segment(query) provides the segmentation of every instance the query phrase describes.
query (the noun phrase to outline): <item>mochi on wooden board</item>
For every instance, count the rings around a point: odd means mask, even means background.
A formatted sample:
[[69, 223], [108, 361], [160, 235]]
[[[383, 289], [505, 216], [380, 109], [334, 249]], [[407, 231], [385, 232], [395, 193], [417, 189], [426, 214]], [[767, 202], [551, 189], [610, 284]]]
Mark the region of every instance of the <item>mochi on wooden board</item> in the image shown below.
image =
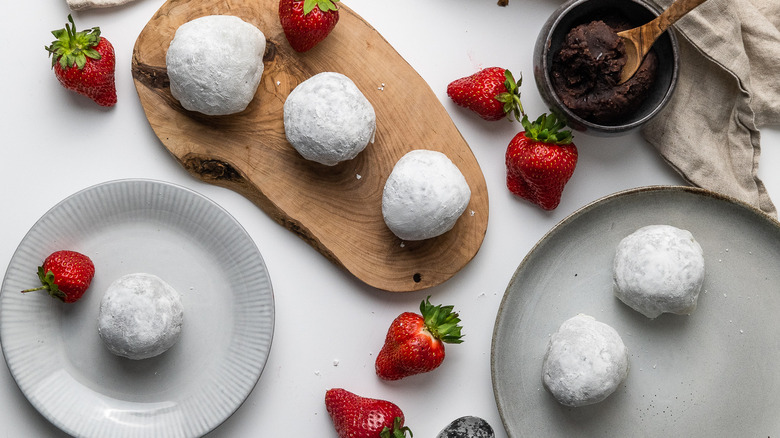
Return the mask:
[[382, 212], [385, 223], [396, 236], [404, 240], [413, 241], [423, 240], [439, 236], [452, 229], [469, 204], [471, 195], [471, 191], [465, 178], [457, 166], [443, 153], [431, 150], [419, 149], [409, 152], [397, 161], [384, 186], [382, 200]]
[[243, 111], [254, 98], [264, 70], [263, 58], [266, 46], [266, 39], [263, 33], [255, 26], [235, 16], [227, 15], [210, 15], [191, 20], [178, 27], [166, 53], [166, 64], [171, 93], [185, 109], [213, 116], [234, 114]]
[[287, 140], [303, 158], [329, 166], [354, 158], [368, 146], [374, 139], [376, 128], [376, 115], [373, 107], [351, 79], [341, 73], [331, 72], [321, 72], [307, 79], [296, 86], [286, 99], [283, 108], [283, 117], [285, 133]]

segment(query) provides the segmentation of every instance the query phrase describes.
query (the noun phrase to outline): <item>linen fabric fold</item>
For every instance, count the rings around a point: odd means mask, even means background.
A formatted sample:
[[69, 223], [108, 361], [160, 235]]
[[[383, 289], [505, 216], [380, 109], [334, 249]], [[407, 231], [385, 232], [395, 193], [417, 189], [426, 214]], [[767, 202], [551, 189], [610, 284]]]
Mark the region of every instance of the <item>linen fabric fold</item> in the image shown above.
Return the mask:
[[[777, 210], [757, 173], [761, 149], [760, 127], [780, 125], [780, 0], [708, 0], [679, 20], [673, 27], [680, 43], [680, 67], [677, 87], [667, 107], [641, 129], [641, 134], [683, 178], [695, 185], [742, 200], [776, 218]], [[652, 0], [659, 8], [666, 9], [674, 0]]]

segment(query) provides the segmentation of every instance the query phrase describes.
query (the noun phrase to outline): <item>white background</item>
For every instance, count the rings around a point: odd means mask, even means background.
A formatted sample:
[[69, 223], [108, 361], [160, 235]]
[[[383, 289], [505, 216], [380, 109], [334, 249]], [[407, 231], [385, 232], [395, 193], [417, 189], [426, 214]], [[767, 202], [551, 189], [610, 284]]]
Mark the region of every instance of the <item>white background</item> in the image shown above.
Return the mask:
[[[494, 401], [490, 372], [490, 353], [493, 324], [503, 294], [516, 268], [533, 245], [556, 223], [589, 202], [624, 189], [655, 184], [685, 184], [682, 180], [637, 133], [609, 140], [575, 133], [580, 156], [578, 166], [564, 193], [560, 207], [549, 213], [511, 195], [506, 189], [503, 156], [507, 143], [520, 128], [519, 123], [485, 122], [450, 102], [445, 93], [448, 82], [488, 66], [503, 66], [526, 78], [521, 88], [526, 111], [533, 116], [546, 111], [532, 79], [532, 50], [539, 28], [561, 0], [512, 0], [507, 8], [498, 7], [493, 0], [441, 0], [380, 2], [375, 0], [345, 0], [345, 4], [374, 26], [430, 85], [473, 150], [485, 176], [490, 198], [490, 220], [483, 246], [472, 262], [452, 279], [433, 289], [412, 293], [389, 293], [368, 287], [341, 270], [238, 194], [198, 181], [185, 172], [160, 143], [147, 123], [130, 75], [132, 48], [139, 33], [163, 1], [141, 0], [123, 7], [74, 13], [79, 29], [98, 26], [114, 45], [117, 55], [118, 105], [108, 111], [61, 87], [54, 78], [44, 46], [52, 41], [51, 30], [63, 27], [69, 11], [64, 0], [5, 2], [3, 16], [6, 40], [0, 73], [1, 108], [0, 127], [0, 192], [2, 196], [2, 226], [0, 230], [0, 265], [5, 269], [23, 236], [41, 215], [63, 198], [92, 185], [121, 178], [149, 178], [176, 183], [198, 191], [221, 205], [244, 226], [261, 250], [271, 275], [276, 303], [276, 327], [270, 358], [258, 384], [241, 408], [209, 437], [275, 437], [336, 436], [322, 401], [327, 388], [342, 387], [365, 396], [391, 400], [402, 408], [415, 437], [432, 438], [453, 419], [466, 414], [483, 417], [495, 427], [497, 437], [506, 437]], [[415, 309], [428, 294], [434, 302], [452, 304], [460, 311], [466, 336], [464, 344], [449, 346], [444, 364], [436, 371], [392, 383], [381, 382], [374, 374], [373, 365], [390, 321], [401, 312]], [[27, 401], [4, 366], [0, 368], [0, 437], [56, 437], [65, 435], [46, 421]], [[771, 194], [780, 197], [780, 175], [772, 170], [780, 165], [780, 130], [764, 130], [761, 175]]]

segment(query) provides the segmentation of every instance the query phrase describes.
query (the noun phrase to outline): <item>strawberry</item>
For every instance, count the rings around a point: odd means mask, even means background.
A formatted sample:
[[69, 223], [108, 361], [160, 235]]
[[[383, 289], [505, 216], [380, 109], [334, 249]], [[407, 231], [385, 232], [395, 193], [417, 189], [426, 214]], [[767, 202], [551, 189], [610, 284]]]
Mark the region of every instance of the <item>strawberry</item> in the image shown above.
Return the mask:
[[293, 49], [299, 52], [304, 52], [311, 49], [328, 36], [335, 26], [339, 18], [338, 8], [335, 3], [339, 0], [279, 0], [279, 18], [286, 37]]
[[561, 131], [565, 124], [554, 115], [544, 114], [531, 124], [526, 115], [521, 122], [525, 130], [519, 133], [511, 140], [506, 152], [507, 186], [511, 192], [536, 204], [545, 210], [553, 210], [559, 205], [563, 189], [573, 174], [577, 162], [578, 154], [576, 146], [572, 142], [572, 135], [570, 130]]
[[508, 115], [518, 120], [523, 112], [520, 96], [519, 86], [522, 82], [522, 76], [517, 83], [510, 71], [499, 67], [489, 67], [481, 70], [473, 75], [456, 80], [450, 83], [447, 88], [447, 95], [458, 105], [472, 110], [485, 120], [492, 121], [500, 120]]
[[427, 298], [420, 305], [420, 314], [409, 312], [404, 312], [393, 320], [388, 330], [384, 344], [377, 357], [375, 365], [376, 374], [383, 380], [396, 380], [412, 375], [431, 371], [440, 366], [445, 357], [444, 343], [462, 343], [460, 320], [458, 314], [453, 311], [453, 306], [433, 306]]
[[22, 291], [23, 293], [40, 290], [46, 290], [50, 295], [67, 303], [72, 303], [80, 299], [88, 288], [95, 273], [95, 267], [90, 258], [78, 252], [67, 250], [59, 250], [46, 257], [42, 266], [38, 267], [38, 276], [43, 286]]
[[410, 429], [404, 426], [404, 415], [398, 406], [388, 401], [363, 397], [340, 388], [335, 388], [326, 391], [325, 400], [326, 409], [331, 417], [335, 428], [340, 438], [402, 438], [406, 437], [406, 432], [413, 436]]
[[66, 88], [88, 97], [100, 105], [108, 107], [115, 105], [117, 101], [115, 82], [115, 55], [113, 47], [109, 41], [100, 35], [100, 29], [96, 27], [86, 31], [77, 31], [72, 16], [68, 15], [69, 24], [66, 23], [65, 28], [51, 32], [58, 39], [46, 48], [52, 60], [52, 67], [59, 82]]

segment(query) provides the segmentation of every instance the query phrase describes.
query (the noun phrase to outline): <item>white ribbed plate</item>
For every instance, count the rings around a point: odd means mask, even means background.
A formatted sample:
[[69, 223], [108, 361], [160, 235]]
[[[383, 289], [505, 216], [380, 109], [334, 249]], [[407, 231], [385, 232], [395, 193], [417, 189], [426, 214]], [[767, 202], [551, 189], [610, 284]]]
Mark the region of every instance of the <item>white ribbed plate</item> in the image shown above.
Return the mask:
[[[780, 269], [780, 224], [763, 213], [739, 201], [699, 188], [662, 186], [633, 189], [608, 196], [578, 210], [555, 226], [525, 257], [508, 286], [495, 321], [491, 361], [494, 392], [499, 412], [509, 437], [776, 437], [780, 431]], [[667, 224], [689, 230], [703, 248], [706, 274], [696, 309], [688, 316], [665, 314], [651, 320], [620, 302], [612, 293], [612, 263], [619, 240], [641, 227], [653, 224]], [[572, 409], [559, 404], [542, 386], [542, 366], [550, 335], [567, 319], [579, 313], [589, 314], [618, 330], [630, 354], [630, 372], [625, 382], [604, 402]]]
[[[201, 195], [173, 184], [146, 180], [123, 180], [99, 184], [74, 194], [52, 208], [29, 230], [11, 259], [0, 294], [0, 338], [7, 365], [22, 392], [43, 416], [70, 435], [89, 437], [191, 437], [203, 435], [218, 426], [237, 409], [253, 389], [266, 363], [274, 331], [274, 305], [272, 287], [262, 256], [246, 231], [225, 210]], [[101, 343], [96, 326], [99, 305], [103, 292], [114, 279], [134, 271], [156, 274], [181, 292], [184, 305], [184, 324], [180, 339], [171, 349], [157, 357], [137, 362], [112, 355]], [[59, 249], [72, 249], [90, 256], [97, 270], [91, 287], [79, 302], [65, 305], [43, 293], [19, 293], [39, 282], [35, 271], [49, 253]]]

